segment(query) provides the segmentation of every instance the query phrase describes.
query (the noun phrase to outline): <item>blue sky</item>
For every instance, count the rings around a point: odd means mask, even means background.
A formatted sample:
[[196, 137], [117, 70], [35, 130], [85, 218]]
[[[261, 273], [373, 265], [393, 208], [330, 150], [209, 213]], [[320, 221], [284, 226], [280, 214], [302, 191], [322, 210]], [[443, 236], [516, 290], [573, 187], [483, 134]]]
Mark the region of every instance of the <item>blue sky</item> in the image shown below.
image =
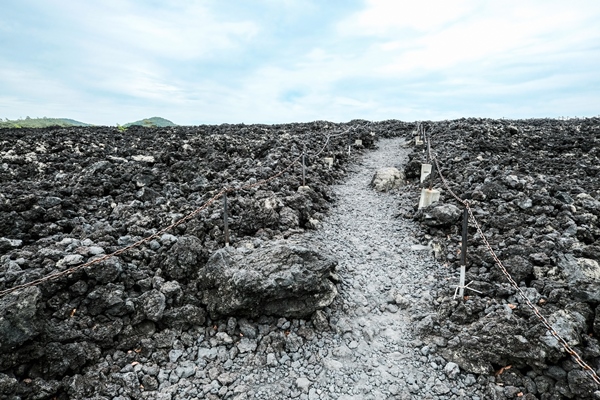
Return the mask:
[[326, 120], [340, 122], [359, 118], [370, 120], [400, 119], [405, 121], [450, 119], [463, 117], [520, 118], [600, 115], [600, 0], [542, 1], [423, 0], [419, 2], [399, 0], [192, 0], [170, 1], [138, 0], [3, 0], [0, 15], [0, 118], [41, 117], [65, 117], [100, 125], [113, 125], [158, 115], [180, 124], [247, 123], [275, 123]]

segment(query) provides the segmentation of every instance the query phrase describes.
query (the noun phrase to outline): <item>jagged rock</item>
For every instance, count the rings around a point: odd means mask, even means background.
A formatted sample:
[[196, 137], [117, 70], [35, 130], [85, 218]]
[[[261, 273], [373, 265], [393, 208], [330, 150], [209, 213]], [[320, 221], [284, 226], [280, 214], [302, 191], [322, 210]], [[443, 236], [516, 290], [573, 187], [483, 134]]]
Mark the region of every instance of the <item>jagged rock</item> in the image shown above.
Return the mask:
[[15, 378], [7, 376], [6, 374], [0, 373], [0, 395], [2, 395], [6, 398], [11, 398], [12, 395], [14, 395], [18, 384], [17, 380]]
[[545, 344], [541, 339], [529, 339], [525, 337], [529, 329], [526, 323], [518, 322], [513, 318], [511, 320], [501, 319], [494, 319], [482, 323], [478, 321], [469, 329], [462, 332], [454, 339], [448, 341], [448, 346], [440, 351], [447, 360], [457, 363], [461, 369], [472, 373], [483, 374], [494, 371], [493, 365], [510, 365], [521, 366], [530, 365], [542, 368], [549, 356], [560, 356], [561, 350]]
[[203, 295], [203, 301], [212, 315], [240, 315], [254, 317], [262, 314], [289, 317], [304, 317], [330, 304], [338, 293], [331, 279], [337, 263], [333, 256], [312, 246], [283, 243], [278, 243], [270, 246], [253, 250], [229, 248], [222, 249], [213, 254], [199, 274], [199, 285]]
[[166, 296], [158, 290], [154, 289], [149, 292], [142, 294], [138, 299], [137, 306], [142, 319], [144, 318], [154, 322], [160, 321], [163, 316], [166, 306]]
[[452, 224], [458, 222], [462, 215], [462, 211], [456, 206], [452, 204], [436, 204], [426, 209], [423, 213], [422, 219], [425, 224], [431, 226], [439, 226]]
[[580, 397], [578, 398], [592, 397], [598, 388], [594, 381], [590, 377], [587, 372], [582, 370], [575, 369], [568, 372], [567, 378], [570, 390], [574, 395]]
[[589, 301], [600, 302], [600, 264], [595, 260], [584, 258], [576, 258], [570, 254], [560, 254], [558, 258], [557, 264], [565, 277], [576, 299], [580, 301]]
[[37, 317], [38, 304], [41, 299], [41, 290], [37, 287], [30, 287], [8, 294], [0, 299], [0, 352], [7, 352], [27, 341], [32, 339], [38, 335], [40, 331], [40, 323]]
[[195, 326], [200, 326], [204, 324], [206, 317], [206, 311], [202, 308], [190, 304], [186, 304], [181, 307], [168, 309], [164, 314], [162, 321], [165, 324], [170, 327], [178, 329], [188, 329]]
[[[563, 310], [559, 310], [549, 315], [548, 320], [555, 331], [572, 346], [575, 346], [581, 343], [581, 333], [585, 332], [586, 326], [586, 318], [576, 311], [567, 312]], [[558, 350], [562, 350], [562, 345], [548, 332], [541, 338], [548, 346], [556, 348]]]
[[180, 236], [171, 248], [162, 264], [162, 267], [168, 277], [175, 280], [187, 278], [192, 276], [196, 276], [198, 271], [203, 263], [205, 256], [205, 250], [200, 239], [194, 236]]
[[392, 167], [388, 167], [379, 169], [374, 175], [370, 184], [374, 189], [381, 192], [385, 192], [401, 187], [405, 182], [404, 173], [396, 168]]
[[15, 248], [22, 246], [22, 240], [9, 239], [7, 238], [2, 237], [1, 239], [0, 237], [0, 255], [2, 255]]
[[450, 362], [449, 361], [444, 368], [444, 372], [448, 378], [453, 379], [460, 373], [460, 369], [459, 367], [456, 363]]

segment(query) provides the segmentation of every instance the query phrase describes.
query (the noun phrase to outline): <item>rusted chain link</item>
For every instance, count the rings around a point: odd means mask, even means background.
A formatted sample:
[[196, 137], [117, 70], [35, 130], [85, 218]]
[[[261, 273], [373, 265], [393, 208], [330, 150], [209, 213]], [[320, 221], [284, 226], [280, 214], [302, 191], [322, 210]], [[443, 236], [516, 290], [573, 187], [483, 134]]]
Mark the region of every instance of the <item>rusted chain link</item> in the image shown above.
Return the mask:
[[[38, 285], [42, 283], [54, 280], [73, 273], [81, 269], [97, 264], [124, 253], [132, 249], [140, 246], [156, 238], [198, 215], [202, 211], [207, 208], [226, 193], [238, 191], [246, 190], [263, 185], [277, 178], [287, 171], [301, 159], [302, 155], [300, 155], [281, 171], [273, 176], [257, 182], [238, 187], [231, 187], [223, 189], [204, 204], [172, 224], [154, 234], [116, 251], [80, 265], [75, 266], [59, 272], [53, 273], [38, 279], [0, 291], [0, 298], [15, 291], [29, 287]], [[314, 156], [317, 156], [321, 154], [329, 142], [330, 138], [340, 136], [345, 134], [352, 129], [356, 129], [356, 125], [347, 129], [343, 132], [335, 135], [328, 135], [324, 147]]]
[[321, 150], [316, 153], [317, 154], [312, 155], [312, 157], [317, 157], [321, 154], [323, 153], [330, 141], [330, 139], [337, 137], [342, 136], [346, 134], [351, 130], [356, 130], [359, 126], [355, 125], [351, 127], [340, 133], [336, 134], [331, 134], [327, 135], [327, 137], [325, 143], [321, 149]]
[[153, 234], [121, 249], [88, 262], [66, 269], [66, 270], [50, 274], [44, 277], [0, 291], [0, 297], [21, 289], [39, 285], [45, 282], [52, 281], [71, 274], [81, 269], [95, 265], [133, 249], [138, 247], [162, 235], [196, 216], [211, 205], [226, 193], [250, 189], [270, 182], [279, 177], [294, 166], [302, 156], [300, 156], [295, 159], [285, 168], [273, 176], [257, 182], [238, 187], [234, 187], [224, 188], [202, 205], [186, 215], [172, 224]]
[[521, 289], [497, 256], [488, 241], [475, 217], [472, 209], [468, 201], [462, 199], [453, 192], [441, 171], [436, 157], [432, 157], [431, 146], [431, 138], [429, 135], [428, 140], [428, 145], [430, 158], [435, 162], [437, 170], [443, 185], [450, 194], [460, 203], [465, 206], [469, 214], [471, 222], [474, 224], [486, 247], [503, 274], [526, 304], [533, 312], [552, 336], [562, 345], [565, 350], [582, 369], [587, 372], [593, 381], [600, 386], [600, 378], [594, 369], [590, 367], [572, 347], [568, 343], [565, 339], [563, 339]]

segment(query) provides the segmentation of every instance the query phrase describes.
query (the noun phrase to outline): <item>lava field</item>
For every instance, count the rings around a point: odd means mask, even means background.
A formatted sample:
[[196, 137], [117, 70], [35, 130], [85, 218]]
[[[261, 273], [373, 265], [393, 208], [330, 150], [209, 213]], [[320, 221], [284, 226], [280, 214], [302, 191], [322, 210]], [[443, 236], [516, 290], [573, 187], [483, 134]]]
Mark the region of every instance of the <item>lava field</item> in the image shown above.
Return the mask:
[[[85, 369], [115, 350], [132, 351], [163, 332], [227, 324], [218, 306], [208, 306], [198, 269], [225, 245], [222, 189], [245, 187], [228, 193], [228, 224], [232, 247], [253, 249], [319, 228], [336, 200], [330, 185], [338, 184], [364, 153], [376, 148], [381, 138], [403, 137], [414, 149], [404, 169], [408, 188], [415, 197], [415, 207], [399, 207], [397, 218], [415, 221], [422, 227], [418, 240], [433, 249], [441, 266], [434, 289], [434, 313], [413, 316], [414, 326], [426, 343], [434, 343], [440, 355], [473, 375], [494, 376], [499, 388], [514, 388], [514, 397], [506, 397], [506, 390], [492, 398], [559, 399], [584, 399], [600, 389], [548, 332], [503, 275], [472, 221], [469, 225], [466, 283], [470, 283], [462, 300], [454, 297], [460, 258], [462, 205], [452, 197], [437, 174], [432, 184], [442, 192], [439, 203], [417, 210], [418, 191], [431, 182], [419, 183], [420, 165], [429, 161], [427, 145], [413, 146], [417, 124], [398, 121], [372, 122], [357, 120], [342, 124], [323, 122], [270, 125], [231, 125], [157, 128], [129, 127], [125, 132], [111, 127], [0, 129], [0, 397], [12, 399], [73, 398], [89, 394], [89, 381], [81, 382]], [[555, 329], [596, 372], [600, 370], [600, 118], [508, 120], [465, 118], [457, 120], [421, 123], [449, 188], [467, 202], [491, 247], [526, 296]], [[132, 249], [87, 268], [76, 267], [150, 238]], [[18, 290], [10, 289], [70, 269], [74, 272]], [[331, 168], [322, 158], [334, 158]], [[301, 159], [306, 152], [304, 176]]]

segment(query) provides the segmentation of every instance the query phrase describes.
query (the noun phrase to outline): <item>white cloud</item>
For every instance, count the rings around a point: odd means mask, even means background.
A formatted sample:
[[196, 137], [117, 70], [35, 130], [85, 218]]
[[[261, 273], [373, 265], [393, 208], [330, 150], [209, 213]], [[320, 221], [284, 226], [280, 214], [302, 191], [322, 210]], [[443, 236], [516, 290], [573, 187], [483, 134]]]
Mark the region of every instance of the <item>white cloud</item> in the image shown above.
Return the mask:
[[425, 0], [417, 1], [395, 0], [367, 0], [365, 9], [357, 13], [341, 23], [339, 27], [341, 32], [345, 34], [386, 36], [391, 33], [408, 29], [418, 31], [429, 31], [437, 29], [461, 17], [469, 8], [469, 0], [456, 0], [452, 1], [442, 0]]
[[[600, 1], [578, 0], [567, 2], [548, 0], [485, 2], [474, 0], [426, 0], [418, 3], [401, 0], [366, 0], [363, 8], [352, 13], [336, 2], [329, 3], [264, 0], [249, 5], [241, 0], [223, 5], [215, 0], [166, 2], [135, 0], [109, 0], [88, 2], [23, 0], [32, 13], [13, 13], [56, 22], [36, 25], [28, 21], [9, 21], [10, 26], [31, 27], [26, 31], [2, 28], [8, 24], [0, 17], [0, 35], [8, 32], [24, 42], [11, 50], [18, 55], [18, 47], [29, 49], [26, 57], [16, 61], [0, 55], [0, 113], [35, 115], [36, 111], [20, 111], [28, 107], [47, 115], [53, 113], [95, 123], [121, 123], [158, 114], [179, 123], [261, 122], [268, 123], [322, 119], [341, 121], [353, 119], [433, 119], [476, 115], [504, 117], [549, 114], [589, 113], [599, 99], [590, 88], [599, 83], [596, 70], [600, 59]], [[560, 111], [560, 95], [569, 110]]]
[[128, 0], [112, 1], [98, 3], [80, 2], [65, 4], [65, 11], [79, 27], [83, 31], [87, 31], [79, 44], [83, 48], [87, 47], [86, 41], [91, 36], [96, 42], [103, 42], [115, 48], [119, 48], [142, 57], [163, 57], [179, 60], [186, 60], [206, 57], [238, 48], [257, 34], [260, 30], [254, 22], [240, 18], [223, 19], [215, 16], [211, 9], [202, 3], [194, 2], [181, 2], [174, 6], [167, 3], [159, 7], [149, 7], [143, 2]]
[[350, 36], [366, 36], [377, 35], [371, 49], [378, 53], [378, 59], [382, 61], [379, 72], [393, 74], [428, 71], [445, 71], [449, 68], [464, 64], [477, 62], [488, 63], [498, 60], [510, 60], [520, 62], [566, 52], [591, 37], [600, 38], [600, 29], [596, 18], [600, 7], [589, 2], [589, 7], [578, 7], [570, 3], [546, 1], [528, 2], [509, 1], [484, 3], [472, 0], [454, 2], [431, 0], [418, 3], [388, 0], [368, 0], [366, 9], [356, 14], [340, 24], [340, 33]]

